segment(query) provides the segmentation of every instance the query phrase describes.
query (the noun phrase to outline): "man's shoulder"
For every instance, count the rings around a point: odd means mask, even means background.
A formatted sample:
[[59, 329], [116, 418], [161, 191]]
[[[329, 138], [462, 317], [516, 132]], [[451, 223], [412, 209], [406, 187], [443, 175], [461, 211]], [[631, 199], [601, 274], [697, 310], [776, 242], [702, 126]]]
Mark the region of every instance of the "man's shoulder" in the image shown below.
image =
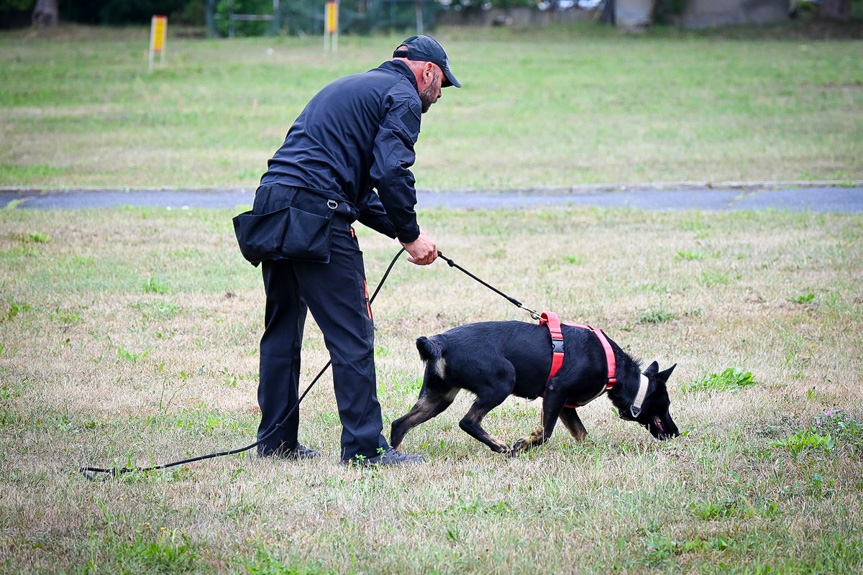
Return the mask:
[[382, 66], [365, 72], [343, 77], [335, 81], [322, 91], [323, 97], [339, 100], [348, 100], [357, 99], [366, 100], [371, 99], [388, 108], [402, 104], [404, 105], [420, 107], [421, 102], [416, 88], [406, 76], [397, 70]]
[[365, 72], [345, 76], [331, 83], [324, 91], [338, 91], [343, 93], [374, 92], [382, 95], [392, 92], [417, 95], [416, 90], [404, 75], [396, 71], [382, 67], [378, 67]]

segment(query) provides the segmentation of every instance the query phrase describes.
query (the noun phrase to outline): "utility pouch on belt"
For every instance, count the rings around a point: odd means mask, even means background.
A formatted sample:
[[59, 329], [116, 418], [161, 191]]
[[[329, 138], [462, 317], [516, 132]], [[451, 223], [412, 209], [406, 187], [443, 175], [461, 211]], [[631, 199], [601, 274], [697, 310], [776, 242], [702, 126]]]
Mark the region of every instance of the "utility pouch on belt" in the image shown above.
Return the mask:
[[234, 229], [242, 255], [256, 267], [264, 260], [282, 260], [287, 259], [325, 263], [329, 263], [332, 233], [331, 223], [334, 211], [332, 209], [325, 215], [319, 215], [291, 206], [266, 214], [254, 214], [251, 210], [233, 218]]

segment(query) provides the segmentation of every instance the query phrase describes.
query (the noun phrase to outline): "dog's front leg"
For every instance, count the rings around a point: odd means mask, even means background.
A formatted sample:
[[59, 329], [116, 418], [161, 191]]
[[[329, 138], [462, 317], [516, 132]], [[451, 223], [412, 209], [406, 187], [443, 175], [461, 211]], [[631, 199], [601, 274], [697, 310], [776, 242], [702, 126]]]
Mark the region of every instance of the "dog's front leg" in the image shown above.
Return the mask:
[[519, 455], [521, 453], [538, 446], [545, 442], [546, 438], [543, 427], [538, 427], [528, 436], [517, 440], [513, 445], [510, 455], [514, 457]]
[[587, 432], [580, 419], [575, 408], [573, 407], [564, 407], [561, 411], [559, 417], [572, 436], [577, 441], [583, 441], [587, 436]]
[[543, 406], [541, 418], [542, 422], [542, 426], [537, 428], [528, 436], [520, 439], [515, 442], [510, 453], [512, 456], [516, 456], [523, 452], [541, 445], [547, 441], [551, 436], [553, 432], [557, 418], [563, 405], [565, 398], [556, 397], [552, 394], [546, 394], [543, 402]]

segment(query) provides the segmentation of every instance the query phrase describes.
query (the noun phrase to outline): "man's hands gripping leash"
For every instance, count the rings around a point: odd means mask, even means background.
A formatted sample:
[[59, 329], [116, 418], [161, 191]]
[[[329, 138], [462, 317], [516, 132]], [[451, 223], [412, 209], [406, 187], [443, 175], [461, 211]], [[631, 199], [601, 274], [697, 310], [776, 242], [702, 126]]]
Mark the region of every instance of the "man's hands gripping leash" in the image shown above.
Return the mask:
[[423, 232], [421, 232], [417, 239], [409, 243], [402, 243], [402, 245], [409, 255], [408, 261], [417, 265], [428, 265], [434, 262], [438, 255], [438, 253], [435, 242]]

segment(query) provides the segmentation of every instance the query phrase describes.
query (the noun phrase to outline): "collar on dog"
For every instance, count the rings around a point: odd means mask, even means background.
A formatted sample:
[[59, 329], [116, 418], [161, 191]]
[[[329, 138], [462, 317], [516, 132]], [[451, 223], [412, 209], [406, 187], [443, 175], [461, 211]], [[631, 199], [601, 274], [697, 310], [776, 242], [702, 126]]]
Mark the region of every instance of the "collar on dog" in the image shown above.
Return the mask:
[[[547, 380], [550, 381], [558, 372], [563, 364], [564, 356], [563, 338], [560, 319], [554, 312], [546, 311], [540, 315], [540, 325], [546, 325], [549, 330], [552, 341], [552, 365]], [[608, 373], [606, 385], [594, 399], [606, 391], [611, 389], [617, 383], [616, 372], [616, 359], [612, 348], [605, 334], [600, 330], [586, 325], [564, 324], [570, 327], [590, 330], [599, 340], [606, 355]], [[639, 413], [641, 402], [644, 398], [641, 394], [641, 386], [639, 392], [641, 399], [638, 403]], [[578, 407], [570, 404], [565, 407]], [[642, 386], [646, 395], [646, 386]]]
[[636, 418], [640, 415], [643, 402], [646, 396], [649, 384], [649, 379], [644, 374], [640, 374], [640, 382], [638, 391], [635, 399], [630, 409], [633, 418]]

